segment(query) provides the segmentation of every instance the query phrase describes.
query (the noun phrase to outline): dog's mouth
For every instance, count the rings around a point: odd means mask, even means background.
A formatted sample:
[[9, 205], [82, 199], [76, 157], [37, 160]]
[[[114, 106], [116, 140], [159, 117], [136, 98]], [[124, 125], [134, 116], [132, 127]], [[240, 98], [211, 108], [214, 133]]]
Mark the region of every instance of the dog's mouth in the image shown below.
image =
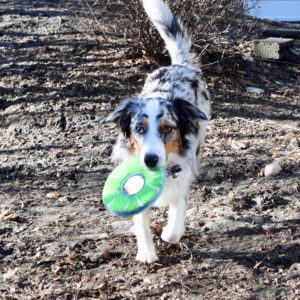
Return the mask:
[[[177, 165], [173, 165], [173, 166], [166, 169], [167, 177], [171, 177], [170, 176], [174, 179], [178, 177], [179, 176], [181, 171], [182, 171], [182, 169], [179, 164], [175, 164]], [[150, 168], [152, 167], [147, 167], [151, 170], [153, 170], [157, 167]]]

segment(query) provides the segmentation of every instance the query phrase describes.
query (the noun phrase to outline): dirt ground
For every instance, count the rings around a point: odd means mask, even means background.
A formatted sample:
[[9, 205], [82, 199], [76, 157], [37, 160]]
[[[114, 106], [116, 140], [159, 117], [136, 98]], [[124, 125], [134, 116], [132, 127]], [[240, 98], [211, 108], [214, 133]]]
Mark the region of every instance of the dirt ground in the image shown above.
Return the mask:
[[[74, 13], [78, 8], [74, 1], [8, 1], [0, 1], [0, 271], [0, 299], [280, 299], [300, 299], [300, 130], [300, 61], [295, 59], [291, 62], [268, 62], [247, 58], [237, 60], [231, 57], [221, 63], [204, 68], [206, 81], [213, 96], [213, 115], [203, 153], [201, 176], [194, 186], [187, 212], [187, 231], [179, 244], [169, 245], [160, 239], [161, 229], [166, 220], [166, 209], [152, 209], [151, 218], [154, 238], [160, 260], [150, 266], [135, 261], [136, 245], [134, 236], [130, 232], [131, 220], [110, 215], [101, 204], [101, 193], [104, 181], [113, 168], [110, 157], [116, 134], [114, 126], [101, 126], [101, 120], [125, 97], [140, 90], [146, 75], [157, 66], [146, 59], [128, 57], [130, 50], [127, 41], [109, 18], [101, 21], [106, 38], [101, 33], [97, 36], [78, 30], [81, 25]], [[282, 171], [275, 177], [259, 176], [261, 168], [275, 160], [281, 165]], [[248, 94], [245, 89], [250, 86], [259, 87], [265, 89], [265, 94]]]

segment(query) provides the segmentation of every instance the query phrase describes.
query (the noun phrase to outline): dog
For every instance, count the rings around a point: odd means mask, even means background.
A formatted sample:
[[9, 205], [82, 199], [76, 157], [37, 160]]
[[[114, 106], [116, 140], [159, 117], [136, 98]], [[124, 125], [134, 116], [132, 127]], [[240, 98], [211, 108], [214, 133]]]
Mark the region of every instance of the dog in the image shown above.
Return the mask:
[[[195, 55], [190, 51], [191, 41], [180, 22], [175, 19], [170, 9], [163, 0], [143, 0], [142, 4], [151, 22], [156, 28], [164, 41], [167, 50], [171, 58], [171, 66], [161, 67], [149, 75], [140, 94], [131, 98], [124, 100], [121, 105], [106, 118], [104, 122], [115, 122], [119, 130], [119, 135], [113, 150], [112, 157], [113, 161], [119, 163], [134, 155], [139, 155], [142, 164], [149, 168], [160, 167], [169, 168], [175, 165], [180, 165], [181, 171], [177, 177], [168, 176], [166, 184], [160, 198], [155, 202], [156, 206], [169, 206], [168, 215], [168, 223], [163, 229], [161, 237], [164, 241], [171, 243], [177, 243], [185, 232], [185, 218], [186, 208], [192, 182], [197, 177], [200, 151], [200, 147], [204, 141], [206, 128], [211, 112], [210, 96], [203, 80], [201, 71], [194, 62]], [[134, 224], [133, 228], [136, 236], [138, 249], [136, 259], [141, 262], [152, 263], [158, 260], [150, 229], [148, 217], [148, 209], [133, 217]]]

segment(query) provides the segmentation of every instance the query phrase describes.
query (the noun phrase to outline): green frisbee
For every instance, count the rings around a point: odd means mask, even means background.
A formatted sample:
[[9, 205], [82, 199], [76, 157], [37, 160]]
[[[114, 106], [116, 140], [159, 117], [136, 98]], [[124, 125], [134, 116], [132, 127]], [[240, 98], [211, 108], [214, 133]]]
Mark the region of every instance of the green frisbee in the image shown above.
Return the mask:
[[164, 187], [166, 180], [166, 170], [162, 167], [150, 169], [141, 165], [139, 157], [132, 157], [116, 167], [106, 180], [103, 190], [103, 202], [105, 206], [111, 213], [122, 216], [128, 216], [136, 214], [149, 207], [158, 199]]

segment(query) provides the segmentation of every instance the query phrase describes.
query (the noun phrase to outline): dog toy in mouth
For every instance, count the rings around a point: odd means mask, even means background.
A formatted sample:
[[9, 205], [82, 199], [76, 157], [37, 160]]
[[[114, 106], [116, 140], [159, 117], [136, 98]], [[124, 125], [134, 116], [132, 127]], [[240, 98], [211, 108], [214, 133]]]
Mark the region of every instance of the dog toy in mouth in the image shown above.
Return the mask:
[[106, 181], [103, 190], [103, 198], [104, 206], [112, 213], [121, 216], [130, 216], [136, 214], [149, 207], [158, 199], [165, 185], [167, 173], [163, 167], [159, 167], [151, 169], [145, 167], [141, 165], [139, 157], [134, 157], [125, 161], [117, 167], [114, 170], [109, 176]]

